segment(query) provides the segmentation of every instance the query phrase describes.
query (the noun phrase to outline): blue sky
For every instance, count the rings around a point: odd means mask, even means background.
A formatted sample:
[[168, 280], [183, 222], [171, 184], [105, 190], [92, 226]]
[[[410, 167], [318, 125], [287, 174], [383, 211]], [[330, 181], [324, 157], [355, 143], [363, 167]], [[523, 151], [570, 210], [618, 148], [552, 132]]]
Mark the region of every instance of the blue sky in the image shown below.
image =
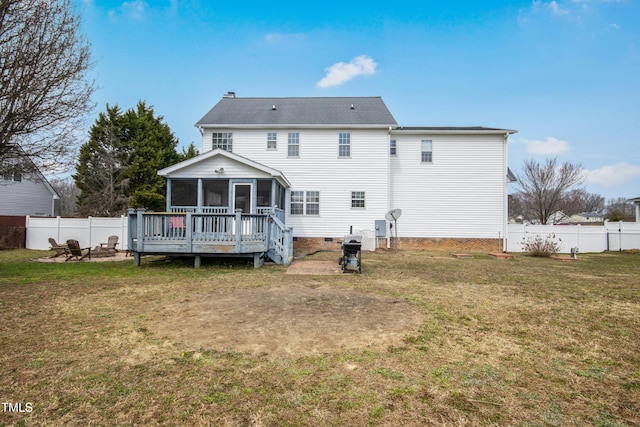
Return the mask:
[[193, 125], [229, 90], [241, 97], [332, 96], [382, 96], [400, 126], [482, 126], [516, 129], [509, 146], [509, 167], [518, 174], [525, 159], [543, 161], [549, 156], [583, 165], [587, 177], [586, 190], [608, 197], [640, 197], [640, 0], [410, 1], [326, 1], [322, 2], [179, 0], [75, 0], [96, 62], [93, 74], [99, 89], [95, 96], [97, 106], [89, 126], [108, 103], [128, 110], [141, 99], [163, 116], [183, 147], [192, 142], [200, 148], [200, 134]]

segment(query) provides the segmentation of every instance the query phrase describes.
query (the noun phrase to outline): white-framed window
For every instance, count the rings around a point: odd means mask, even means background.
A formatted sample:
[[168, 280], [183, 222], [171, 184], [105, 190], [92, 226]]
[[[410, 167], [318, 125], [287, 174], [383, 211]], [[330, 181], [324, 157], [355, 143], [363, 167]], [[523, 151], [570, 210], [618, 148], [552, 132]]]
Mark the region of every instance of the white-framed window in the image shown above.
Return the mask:
[[232, 152], [233, 138], [232, 133], [228, 132], [214, 132], [212, 135], [212, 149], [220, 148], [227, 151]]
[[433, 159], [432, 153], [433, 151], [433, 147], [432, 140], [422, 140], [421, 143], [421, 162], [424, 163], [432, 163]]
[[351, 149], [350, 140], [350, 133], [346, 132], [342, 132], [340, 133], [339, 134], [339, 157], [350, 157], [350, 147]]
[[363, 191], [352, 191], [351, 194], [351, 208], [354, 209], [363, 209], [366, 207], [365, 202], [365, 192]]
[[319, 191], [291, 191], [290, 212], [291, 215], [304, 215], [317, 216], [319, 215], [320, 201], [320, 196]]
[[267, 150], [276, 150], [277, 148], [277, 133], [275, 132], [268, 132], [267, 137]]
[[319, 195], [319, 191], [306, 191], [306, 198], [305, 215], [319, 215], [320, 200]]
[[397, 141], [395, 140], [390, 140], [390, 144], [389, 146], [390, 152], [390, 156], [396, 156], [397, 154]]
[[291, 191], [291, 195], [290, 212], [291, 215], [304, 215], [304, 191]]
[[288, 133], [288, 157], [299, 157], [300, 152], [300, 148], [299, 133], [297, 132], [292, 132]]

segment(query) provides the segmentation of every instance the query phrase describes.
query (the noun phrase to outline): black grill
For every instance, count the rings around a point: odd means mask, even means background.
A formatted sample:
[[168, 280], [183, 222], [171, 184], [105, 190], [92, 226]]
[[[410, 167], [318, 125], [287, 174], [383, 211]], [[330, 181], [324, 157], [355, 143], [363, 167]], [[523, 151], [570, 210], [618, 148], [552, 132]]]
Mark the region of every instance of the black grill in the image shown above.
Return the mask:
[[358, 235], [346, 235], [342, 243], [342, 256], [338, 262], [342, 269], [342, 273], [350, 271], [362, 273], [361, 254], [362, 240], [362, 236]]

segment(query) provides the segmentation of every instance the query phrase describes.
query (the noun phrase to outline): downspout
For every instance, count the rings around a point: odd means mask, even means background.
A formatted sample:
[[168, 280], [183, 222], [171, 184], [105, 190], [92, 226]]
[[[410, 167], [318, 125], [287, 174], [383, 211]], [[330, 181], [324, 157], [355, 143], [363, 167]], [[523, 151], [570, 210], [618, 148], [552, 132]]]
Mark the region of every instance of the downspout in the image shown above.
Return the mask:
[[[391, 161], [390, 148], [391, 134], [393, 127], [389, 125], [388, 133], [388, 137], [386, 150], [387, 162], [387, 213], [392, 209], [391, 205], [392, 189], [392, 184]], [[391, 245], [391, 241], [389, 235], [387, 235], [387, 249], [390, 249]], [[385, 235], [389, 231], [385, 221]], [[396, 149], [397, 151], [397, 144]]]
[[508, 149], [507, 151], [509, 133], [508, 132], [504, 134], [503, 151], [503, 175], [502, 173], [503, 181], [503, 193], [504, 191], [503, 200], [503, 243], [502, 252], [507, 252], [508, 244], [508, 184], [509, 184], [507, 176], [508, 168]]

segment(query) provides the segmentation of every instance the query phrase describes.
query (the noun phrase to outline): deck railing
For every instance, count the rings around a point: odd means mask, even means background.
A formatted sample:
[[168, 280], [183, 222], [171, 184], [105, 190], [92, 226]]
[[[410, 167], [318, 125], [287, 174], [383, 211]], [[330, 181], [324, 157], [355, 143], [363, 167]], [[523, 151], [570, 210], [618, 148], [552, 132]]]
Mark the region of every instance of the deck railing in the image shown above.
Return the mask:
[[129, 248], [136, 252], [194, 253], [194, 246], [201, 248], [205, 245], [234, 245], [234, 253], [255, 252], [256, 247], [262, 247], [265, 252], [269, 252], [287, 265], [292, 254], [292, 231], [278, 219], [279, 214], [272, 209], [269, 213], [246, 214], [239, 211], [234, 214], [225, 213], [151, 212], [129, 210]]

